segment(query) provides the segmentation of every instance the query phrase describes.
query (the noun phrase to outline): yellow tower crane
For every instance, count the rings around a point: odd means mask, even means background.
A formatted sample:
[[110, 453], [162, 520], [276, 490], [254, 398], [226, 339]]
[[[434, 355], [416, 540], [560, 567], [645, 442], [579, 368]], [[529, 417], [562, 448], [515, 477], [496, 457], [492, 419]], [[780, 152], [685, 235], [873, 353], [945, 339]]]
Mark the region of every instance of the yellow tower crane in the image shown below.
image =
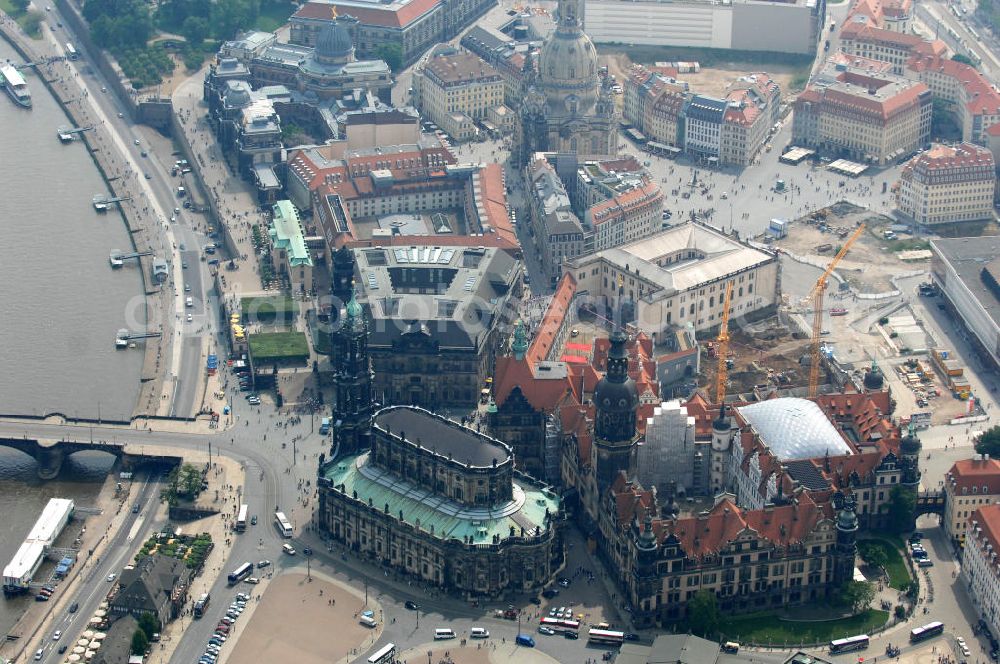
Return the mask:
[[718, 360], [717, 370], [716, 399], [716, 404], [723, 405], [726, 393], [728, 369], [728, 357], [729, 337], [728, 326], [731, 304], [731, 297], [733, 289], [733, 282], [729, 281], [726, 286], [724, 301], [724, 307], [720, 329], [717, 339], [716, 351]]
[[865, 224], [861, 224], [847, 240], [817, 281], [810, 295], [813, 300], [813, 312], [810, 367], [809, 380], [809, 397], [815, 397], [818, 391], [820, 358], [820, 342], [822, 333], [823, 311], [823, 304], [828, 278], [849, 250], [865, 229]]

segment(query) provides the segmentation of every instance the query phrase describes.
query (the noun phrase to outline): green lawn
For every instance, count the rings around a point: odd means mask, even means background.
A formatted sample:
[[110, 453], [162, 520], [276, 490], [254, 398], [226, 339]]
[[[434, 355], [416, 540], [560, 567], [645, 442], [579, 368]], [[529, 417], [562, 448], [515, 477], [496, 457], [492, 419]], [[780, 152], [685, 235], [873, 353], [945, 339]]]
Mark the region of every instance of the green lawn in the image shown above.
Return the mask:
[[257, 365], [266, 364], [271, 361], [280, 360], [308, 359], [309, 349], [305, 333], [299, 332], [273, 332], [248, 335], [248, 342], [251, 355]]
[[266, 2], [261, 4], [258, 17], [254, 26], [255, 29], [267, 32], [273, 32], [288, 22], [291, 15], [295, 10], [295, 6], [288, 2]]
[[858, 542], [859, 549], [866, 546], [879, 547], [885, 552], [888, 562], [886, 566], [886, 571], [889, 577], [889, 586], [900, 591], [910, 580], [910, 576], [900, 548], [900, 543], [887, 537], [874, 537], [869, 539], [865, 539]]
[[812, 643], [822, 643], [836, 639], [870, 632], [886, 623], [889, 615], [886, 611], [871, 609], [851, 617], [819, 622], [793, 622], [780, 619], [770, 613], [759, 613], [732, 617], [723, 621], [720, 626], [720, 631], [724, 638], [741, 642], [785, 644]]
[[270, 321], [279, 316], [287, 320], [295, 316], [298, 310], [297, 304], [290, 296], [265, 296], [261, 297], [244, 297], [241, 301], [241, 309], [244, 319], [250, 322], [265, 321]]

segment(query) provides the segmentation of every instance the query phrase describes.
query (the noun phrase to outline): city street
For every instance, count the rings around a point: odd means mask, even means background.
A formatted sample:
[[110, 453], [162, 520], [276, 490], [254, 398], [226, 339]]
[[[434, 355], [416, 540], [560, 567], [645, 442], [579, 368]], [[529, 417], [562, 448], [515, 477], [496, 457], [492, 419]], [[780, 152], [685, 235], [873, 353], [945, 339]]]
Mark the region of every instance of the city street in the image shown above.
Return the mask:
[[51, 640], [50, 635], [58, 629], [69, 639], [86, 629], [87, 623], [110, 590], [110, 584], [103, 580], [113, 572], [117, 574], [130, 559], [134, 548], [148, 537], [157, 525], [148, 518], [158, 507], [161, 487], [161, 477], [151, 477], [144, 475], [132, 483], [134, 495], [130, 496], [129, 504], [141, 507], [137, 514], [125, 509], [120, 523], [99, 557], [81, 559], [80, 584], [71, 598], [64, 598], [62, 604], [66, 607], [73, 603], [79, 603], [78, 611], [71, 613], [66, 611], [54, 617], [43, 634], [44, 654], [42, 661], [55, 663], [61, 660], [56, 651], [63, 642]]

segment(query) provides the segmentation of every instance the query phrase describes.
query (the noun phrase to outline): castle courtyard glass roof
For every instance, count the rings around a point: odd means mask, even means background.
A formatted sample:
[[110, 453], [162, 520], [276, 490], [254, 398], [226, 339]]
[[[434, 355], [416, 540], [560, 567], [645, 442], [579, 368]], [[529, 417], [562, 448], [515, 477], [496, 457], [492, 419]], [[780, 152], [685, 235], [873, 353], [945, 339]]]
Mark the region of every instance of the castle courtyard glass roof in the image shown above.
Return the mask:
[[741, 416], [749, 423], [772, 452], [781, 460], [807, 459], [825, 456], [852, 455], [853, 450], [817, 404], [807, 399], [787, 397], [774, 399], [736, 408]]

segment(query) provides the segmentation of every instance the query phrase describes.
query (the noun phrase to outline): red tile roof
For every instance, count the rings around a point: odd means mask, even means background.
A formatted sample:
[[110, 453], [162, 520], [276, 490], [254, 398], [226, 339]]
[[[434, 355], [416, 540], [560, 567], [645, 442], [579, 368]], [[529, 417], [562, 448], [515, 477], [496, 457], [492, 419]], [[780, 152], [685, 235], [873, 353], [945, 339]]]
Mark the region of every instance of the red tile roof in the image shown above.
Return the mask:
[[663, 195], [659, 186], [650, 180], [646, 180], [641, 187], [637, 187], [596, 204], [589, 209], [592, 218], [592, 222], [595, 226], [622, 218], [625, 214], [639, 214], [638, 209], [658, 206], [662, 207]]
[[906, 64], [907, 69], [914, 72], [935, 71], [958, 80], [965, 89], [966, 99], [966, 107], [971, 114], [1000, 114], [1000, 94], [978, 70], [967, 64], [955, 61], [940, 55], [919, 55], [909, 59]]
[[[970, 528], [973, 520], [976, 521], [978, 527], [982, 528], [982, 535], [988, 544], [992, 545], [993, 553], [1000, 555], [1000, 505], [994, 504], [981, 506], [975, 510], [970, 518], [967, 522]], [[996, 574], [1000, 571], [990, 558], [985, 550], [982, 552], [987, 556], [986, 561]]]
[[577, 283], [575, 277], [567, 272], [560, 280], [554, 293], [539, 327], [535, 332], [527, 354], [528, 362], [533, 365], [539, 362], [544, 361], [555, 343], [556, 337], [571, 304], [577, 289]]
[[338, 16], [351, 16], [357, 19], [362, 24], [393, 28], [400, 28], [406, 26], [433, 9], [439, 4], [440, 0], [412, 0], [406, 4], [393, 9], [391, 5], [384, 7], [373, 5], [369, 7], [361, 7], [350, 5], [342, 5], [337, 3], [311, 2], [304, 4], [293, 14], [293, 18], [332, 20], [334, 7]]
[[483, 203], [488, 224], [494, 233], [510, 244], [520, 246], [519, 240], [508, 213], [502, 165], [496, 163], [489, 163], [480, 171], [479, 178], [480, 189], [479, 194], [479, 200]]
[[706, 516], [678, 519], [672, 526], [673, 533], [679, 541], [682, 549], [690, 556], [696, 558], [719, 552], [746, 530], [752, 531], [762, 538], [780, 546], [788, 546], [802, 541], [814, 530], [821, 520], [832, 518], [832, 507], [828, 504], [820, 507], [810, 498], [808, 493], [803, 493], [792, 504], [750, 511], [744, 511], [728, 498], [721, 499]]
[[[971, 494], [974, 486], [980, 494], [993, 495], [1000, 494], [1000, 462], [996, 459], [964, 459], [956, 462], [946, 476], [946, 484], [952, 488], [955, 492], [960, 493], [964, 489]], [[982, 487], [986, 487], [985, 492]]]

